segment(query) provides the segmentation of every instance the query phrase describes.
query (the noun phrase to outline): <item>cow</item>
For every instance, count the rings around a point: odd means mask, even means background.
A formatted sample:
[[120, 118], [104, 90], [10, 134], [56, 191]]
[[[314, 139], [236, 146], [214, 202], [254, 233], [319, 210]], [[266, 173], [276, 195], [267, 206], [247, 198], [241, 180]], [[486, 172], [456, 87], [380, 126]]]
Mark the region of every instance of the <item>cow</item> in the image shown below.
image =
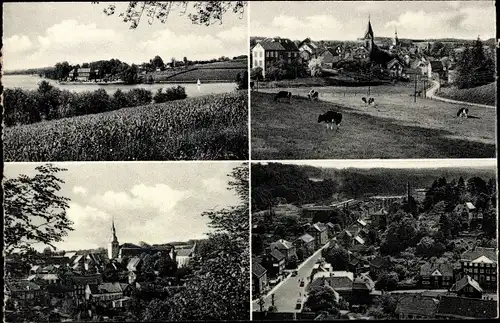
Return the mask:
[[336, 130], [337, 132], [339, 128], [342, 120], [342, 114], [338, 112], [332, 111], [331, 110], [323, 114], [320, 114], [318, 118], [318, 123], [325, 122], [327, 127], [327, 129], [332, 129], [333, 131], [333, 124], [337, 125], [336, 126]]
[[468, 108], [465, 108], [464, 107], [460, 108], [457, 112], [457, 117], [461, 117], [468, 118], [468, 112], [469, 112]]
[[319, 94], [319, 93], [313, 89], [311, 89], [308, 94], [308, 98], [311, 100], [316, 100], [317, 102]]
[[368, 104], [372, 105], [370, 104], [374, 103], [375, 99], [374, 101], [374, 98], [369, 98], [368, 103]]
[[274, 101], [278, 101], [278, 99], [283, 98], [288, 98], [288, 102], [290, 103], [291, 98], [292, 94], [291, 92], [285, 91], [279, 91], [274, 97]]
[[361, 98], [362, 100], [365, 104], [368, 103], [366, 98], [364, 97]]

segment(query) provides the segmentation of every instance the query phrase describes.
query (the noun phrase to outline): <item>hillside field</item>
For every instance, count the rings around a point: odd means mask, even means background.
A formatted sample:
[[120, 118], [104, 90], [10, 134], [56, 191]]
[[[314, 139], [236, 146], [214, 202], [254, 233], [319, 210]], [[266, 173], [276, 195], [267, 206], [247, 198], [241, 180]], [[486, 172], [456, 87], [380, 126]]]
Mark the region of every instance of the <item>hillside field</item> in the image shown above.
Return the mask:
[[441, 97], [460, 101], [496, 106], [496, 82], [492, 83], [477, 87], [468, 89], [458, 89], [453, 87], [447, 88], [442, 87], [437, 95]]
[[231, 93], [211, 95], [157, 104], [153, 104], [95, 114], [6, 128], [4, 132], [4, 158], [6, 162], [19, 161], [89, 161], [144, 160], [207, 160], [248, 159], [248, 91], [236, 91]]

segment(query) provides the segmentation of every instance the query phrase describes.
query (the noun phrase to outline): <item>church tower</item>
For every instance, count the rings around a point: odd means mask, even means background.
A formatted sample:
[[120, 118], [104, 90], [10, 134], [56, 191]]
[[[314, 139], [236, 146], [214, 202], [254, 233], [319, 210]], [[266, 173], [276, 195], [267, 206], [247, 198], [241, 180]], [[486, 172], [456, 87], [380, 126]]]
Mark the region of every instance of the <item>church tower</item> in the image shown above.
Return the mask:
[[393, 46], [396, 47], [399, 45], [399, 41], [397, 33], [397, 29], [395, 29], [395, 36], [393, 40]]
[[374, 42], [374, 35], [373, 30], [371, 25], [370, 16], [369, 19], [367, 29], [363, 38], [364, 47], [370, 52], [372, 51]]
[[112, 233], [110, 241], [108, 244], [108, 255], [109, 259], [113, 259], [117, 257], [118, 256], [119, 248], [119, 243], [117, 238], [116, 233], [114, 222], [114, 220], [113, 218], [112, 225]]

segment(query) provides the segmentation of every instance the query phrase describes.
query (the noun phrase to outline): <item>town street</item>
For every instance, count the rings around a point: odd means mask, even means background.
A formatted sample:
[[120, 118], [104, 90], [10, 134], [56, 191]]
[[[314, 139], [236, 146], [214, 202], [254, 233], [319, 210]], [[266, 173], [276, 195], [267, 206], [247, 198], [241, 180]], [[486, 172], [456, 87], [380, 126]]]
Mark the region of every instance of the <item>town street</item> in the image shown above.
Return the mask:
[[[308, 283], [308, 280], [314, 265], [321, 256], [321, 252], [323, 249], [328, 247], [329, 243], [327, 243], [297, 267], [298, 275], [294, 277], [290, 275], [279, 284], [272, 289], [264, 298], [264, 302], [263, 309], [267, 309], [272, 305], [271, 301], [272, 297], [271, 295], [274, 294], [276, 307], [279, 312], [300, 312], [302, 309], [295, 309], [296, 304], [299, 297], [305, 301], [304, 290]], [[252, 302], [252, 309], [257, 312], [260, 308], [257, 300]], [[299, 281], [304, 279], [304, 287], [299, 287]]]

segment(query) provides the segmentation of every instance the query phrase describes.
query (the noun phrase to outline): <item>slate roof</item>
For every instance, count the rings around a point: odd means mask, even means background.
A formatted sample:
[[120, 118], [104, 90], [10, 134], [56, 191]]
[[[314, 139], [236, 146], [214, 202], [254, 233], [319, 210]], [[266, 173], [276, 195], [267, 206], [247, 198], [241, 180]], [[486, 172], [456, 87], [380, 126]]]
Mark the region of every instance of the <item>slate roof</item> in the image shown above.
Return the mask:
[[91, 289], [92, 294], [103, 294], [118, 293], [122, 293], [124, 290], [128, 285], [129, 284], [117, 283], [119, 282], [112, 283], [106, 282], [108, 283], [95, 284], [89, 285], [90, 291]]
[[455, 292], [457, 292], [461, 290], [468, 285], [472, 286], [473, 288], [482, 293], [483, 291], [478, 282], [476, 281], [468, 275], [466, 275], [461, 279], [454, 284], [450, 289], [450, 291]]
[[306, 234], [302, 235], [302, 236], [297, 239], [299, 239], [307, 243], [309, 243], [315, 240], [312, 236], [308, 234]]
[[124, 248], [137, 249], [142, 249], [142, 247], [131, 243], [125, 243], [121, 245], [120, 248]]
[[495, 318], [497, 315], [497, 301], [493, 300], [486, 300], [474, 298], [470, 298], [451, 296], [441, 296], [436, 315], [454, 318], [471, 318], [480, 319]]
[[354, 238], [358, 243], [362, 244], [366, 243], [365, 242], [361, 237], [357, 236]]
[[356, 277], [354, 280], [353, 285], [353, 289], [358, 289], [368, 290], [370, 291], [374, 289], [375, 285], [374, 281], [369, 276], [365, 274], [361, 274], [361, 275]]
[[138, 267], [140, 264], [142, 260], [138, 257], [134, 257], [128, 262], [127, 267], [127, 269], [130, 271], [137, 271]]
[[325, 226], [326, 225], [320, 222], [318, 222], [314, 224], [310, 227], [320, 232], [324, 231], [328, 228]]
[[461, 260], [466, 261], [472, 261], [477, 259], [483, 256], [487, 257], [495, 263], [497, 263], [497, 253], [495, 249], [493, 248], [476, 247], [474, 250], [468, 250], [464, 252], [461, 256]]
[[272, 251], [271, 249], [270, 255], [278, 261], [278, 262], [284, 259], [285, 257], [279, 250], [275, 249], [273, 249]]
[[358, 223], [363, 226], [363, 227], [367, 225], [368, 224], [364, 221], [360, 219], [358, 219], [357, 222]]
[[176, 254], [176, 256], [185, 257], [191, 257], [193, 253], [193, 252], [192, 248], [183, 248], [181, 249], [177, 249], [175, 250]]
[[437, 269], [441, 274], [443, 276], [448, 276], [452, 277], [453, 275], [453, 265], [449, 263], [438, 263], [434, 264], [426, 263], [421, 266], [420, 271], [420, 275], [423, 276], [431, 276], [433, 272]]
[[265, 50], [273, 50], [282, 51], [286, 50], [284, 46], [281, 45], [281, 43], [274, 41], [269, 40], [265, 39], [267, 40], [262, 41], [259, 43], [264, 49]]
[[259, 262], [255, 261], [253, 261], [252, 264], [252, 273], [255, 277], [259, 278], [267, 272], [267, 271]]
[[36, 291], [41, 289], [39, 285], [30, 281], [24, 280], [20, 280], [18, 281], [12, 281], [6, 282], [6, 287], [8, 287], [10, 291], [16, 292], [27, 291]]
[[280, 239], [275, 242], [271, 244], [273, 246], [281, 250], [284, 249], [289, 250], [287, 249], [291, 249], [294, 247], [293, 244], [288, 241], [283, 239]]
[[377, 256], [377, 257], [373, 259], [370, 263], [370, 265], [375, 267], [380, 268], [389, 264], [389, 262], [386, 258], [380, 257]]
[[406, 295], [400, 298], [396, 307], [396, 313], [403, 313], [407, 315], [417, 315], [427, 317], [434, 317], [438, 306], [439, 302], [438, 300], [431, 297], [427, 297], [416, 294], [412, 294], [407, 296]]
[[466, 202], [465, 204], [468, 209], [470, 210], [474, 210], [477, 208], [470, 202]]

